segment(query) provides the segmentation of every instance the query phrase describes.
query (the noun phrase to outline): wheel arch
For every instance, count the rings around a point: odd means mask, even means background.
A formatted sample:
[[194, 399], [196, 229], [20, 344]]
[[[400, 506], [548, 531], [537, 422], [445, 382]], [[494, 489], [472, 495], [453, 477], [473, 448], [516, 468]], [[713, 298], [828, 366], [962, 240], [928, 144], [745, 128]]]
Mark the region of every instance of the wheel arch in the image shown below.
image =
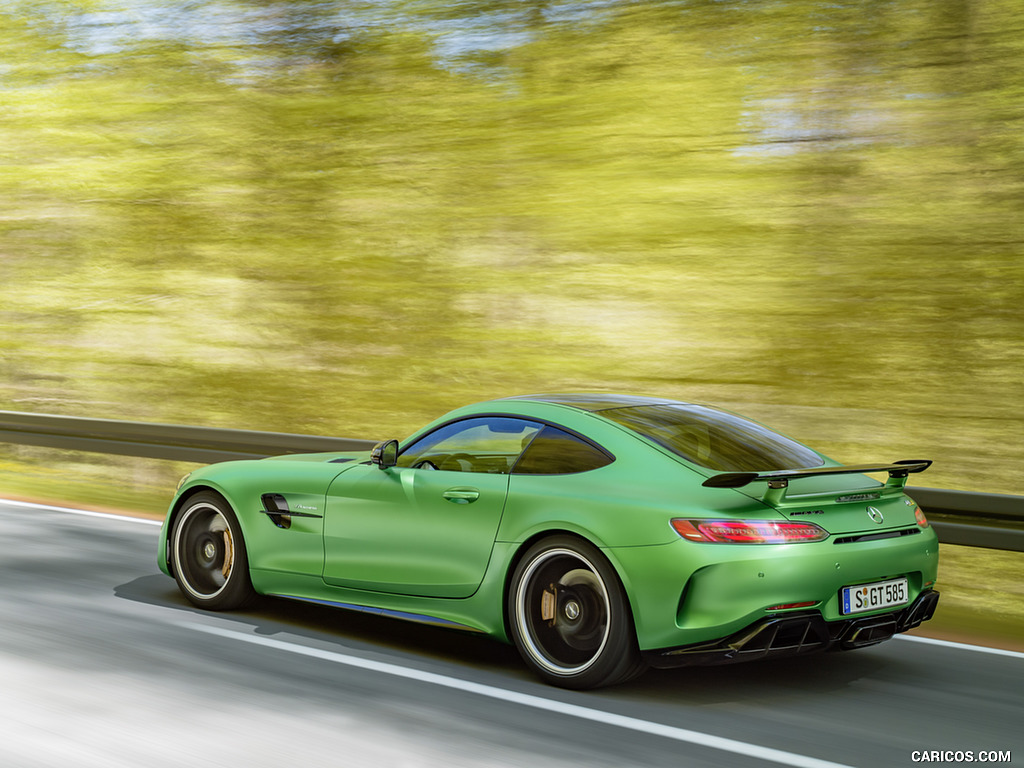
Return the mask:
[[633, 631], [635, 636], [637, 623], [636, 609], [630, 595], [630, 581], [624, 577], [622, 566], [612, 554], [608, 548], [601, 545], [591, 537], [571, 528], [553, 528], [534, 532], [520, 544], [506, 563], [501, 593], [503, 628], [506, 638], [512, 639], [509, 607], [509, 594], [516, 569], [532, 546], [543, 539], [555, 536], [565, 536], [582, 541], [597, 549], [608, 562], [623, 588], [624, 596], [633, 620]]
[[197, 483], [180, 492], [171, 507], [167, 516], [166, 529], [168, 533], [165, 544], [165, 557], [169, 573], [173, 578], [175, 565], [173, 556], [172, 537], [175, 524], [179, 515], [189, 500], [195, 496], [205, 492], [211, 493], [217, 496], [234, 511], [236, 519], [243, 532], [243, 539], [245, 535], [245, 527], [238, 513], [238, 509], [223, 491], [214, 485], [203, 483]]

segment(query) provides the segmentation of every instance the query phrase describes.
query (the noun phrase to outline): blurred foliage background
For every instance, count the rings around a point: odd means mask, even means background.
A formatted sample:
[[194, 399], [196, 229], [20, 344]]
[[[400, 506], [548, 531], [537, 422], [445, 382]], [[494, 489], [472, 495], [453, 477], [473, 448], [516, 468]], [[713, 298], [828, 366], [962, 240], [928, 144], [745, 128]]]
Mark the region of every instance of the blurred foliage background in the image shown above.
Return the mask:
[[[663, 0], [355, 0], [351, 2], [207, 0], [6, 0], [0, 17], [0, 409], [368, 438], [401, 436], [457, 405], [491, 397], [540, 391], [624, 391], [715, 403], [755, 417], [848, 463], [922, 457], [937, 461], [919, 485], [1023, 494], [1024, 424], [1024, 9], [1017, 0]], [[159, 509], [182, 466], [0, 445], [0, 490], [59, 498], [87, 487]]]

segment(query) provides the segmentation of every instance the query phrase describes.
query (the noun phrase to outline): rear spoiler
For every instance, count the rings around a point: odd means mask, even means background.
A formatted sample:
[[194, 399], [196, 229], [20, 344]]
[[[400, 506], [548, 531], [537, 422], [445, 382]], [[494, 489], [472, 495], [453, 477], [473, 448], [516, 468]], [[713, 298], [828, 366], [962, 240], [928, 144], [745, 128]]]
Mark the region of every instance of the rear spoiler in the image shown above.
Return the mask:
[[790, 480], [812, 477], [846, 474], [861, 474], [879, 472], [888, 472], [889, 480], [885, 483], [886, 488], [901, 489], [905, 486], [909, 474], [923, 472], [933, 463], [929, 460], [901, 460], [885, 465], [867, 464], [809, 468], [763, 472], [730, 472], [717, 474], [708, 478], [701, 484], [706, 487], [719, 488], [740, 488], [757, 481], [767, 481], [768, 486], [763, 499], [766, 503], [777, 505], [783, 501]]

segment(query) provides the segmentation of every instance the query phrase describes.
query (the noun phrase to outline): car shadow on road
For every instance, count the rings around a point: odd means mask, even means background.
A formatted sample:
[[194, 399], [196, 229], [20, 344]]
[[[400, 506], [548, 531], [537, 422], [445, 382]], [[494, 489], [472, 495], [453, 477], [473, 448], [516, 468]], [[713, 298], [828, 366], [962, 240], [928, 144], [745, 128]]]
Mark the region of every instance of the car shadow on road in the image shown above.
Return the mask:
[[260, 597], [255, 605], [244, 610], [214, 613], [193, 607], [181, 594], [173, 580], [161, 574], [151, 574], [116, 587], [114, 596], [199, 616], [213, 616], [239, 625], [239, 631], [249, 631], [265, 636], [286, 634], [331, 642], [337, 645], [339, 651], [376, 652], [387, 649], [401, 653], [485, 670], [505, 672], [526, 680], [530, 679], [529, 673], [524, 669], [514, 648], [478, 634], [440, 628], [393, 618], [281, 598]]
[[[214, 613], [197, 609], [185, 600], [172, 580], [161, 574], [152, 574], [115, 587], [116, 597], [197, 616], [215, 616], [221, 621], [237, 624], [240, 632], [269, 636], [286, 634], [336, 646], [339, 652], [379, 654], [383, 651], [446, 666], [473, 670], [475, 678], [484, 673], [489, 684], [542, 694], [556, 690], [539, 683], [527, 670], [513, 647], [483, 636], [369, 614], [279, 598], [261, 597], [256, 605], [246, 610]], [[705, 706], [728, 702], [751, 703], [777, 702], [782, 698], [811, 698], [836, 693], [867, 679], [882, 677], [893, 660], [868, 648], [853, 652], [813, 654], [801, 657], [747, 662], [738, 664], [647, 671], [642, 677], [623, 685], [569, 696], [675, 706]], [[449, 669], [445, 673], [461, 675]]]

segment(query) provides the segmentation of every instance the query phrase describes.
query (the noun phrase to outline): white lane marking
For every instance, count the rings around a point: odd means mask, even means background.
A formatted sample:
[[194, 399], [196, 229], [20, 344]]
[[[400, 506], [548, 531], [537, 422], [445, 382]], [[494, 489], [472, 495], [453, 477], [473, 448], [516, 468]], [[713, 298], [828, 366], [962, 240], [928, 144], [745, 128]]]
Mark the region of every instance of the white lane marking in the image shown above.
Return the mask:
[[1024, 653], [1010, 650], [961, 643], [919, 636], [914, 636], [901, 634], [895, 636], [896, 639], [916, 642], [958, 649], [1011, 657], [1020, 659], [1024, 659]]
[[0, 505], [28, 508], [94, 517], [158, 526], [162, 525], [162, 521], [153, 519], [99, 512], [27, 502], [4, 499], [0, 498]]
[[227, 638], [340, 664], [453, 689], [577, 718], [768, 761], [803, 768], [850, 768], [845, 765], [699, 732], [536, 696], [397, 665], [300, 645], [275, 639], [209, 626], [179, 623], [181, 627]]

